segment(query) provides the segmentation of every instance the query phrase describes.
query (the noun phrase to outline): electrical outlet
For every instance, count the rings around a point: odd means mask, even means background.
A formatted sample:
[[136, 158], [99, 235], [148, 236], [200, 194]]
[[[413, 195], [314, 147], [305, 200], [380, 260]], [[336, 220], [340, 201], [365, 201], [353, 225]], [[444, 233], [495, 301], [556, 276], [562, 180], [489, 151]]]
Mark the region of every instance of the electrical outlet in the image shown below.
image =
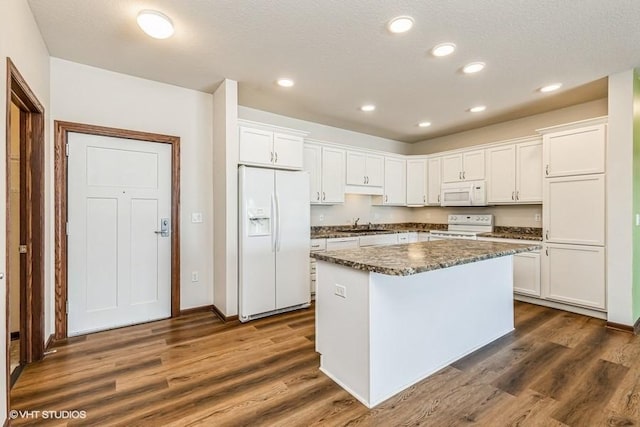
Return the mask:
[[640, 214], [636, 214], [635, 223], [636, 226], [640, 226]]
[[194, 283], [199, 281], [199, 275], [198, 271], [192, 271], [191, 277], [191, 281]]
[[346, 287], [342, 285], [336, 284], [335, 287], [335, 292], [334, 290], [335, 295], [340, 296], [338, 297], [346, 298]]
[[318, 217], [318, 219], [320, 222], [324, 221], [324, 215], [322, 214], [321, 213]]
[[535, 222], [540, 222], [541, 220], [541, 215], [539, 214], [535, 214], [535, 218], [534, 216]]
[[192, 213], [191, 216], [191, 222], [194, 223], [202, 223], [203, 221], [203, 214], [201, 213]]

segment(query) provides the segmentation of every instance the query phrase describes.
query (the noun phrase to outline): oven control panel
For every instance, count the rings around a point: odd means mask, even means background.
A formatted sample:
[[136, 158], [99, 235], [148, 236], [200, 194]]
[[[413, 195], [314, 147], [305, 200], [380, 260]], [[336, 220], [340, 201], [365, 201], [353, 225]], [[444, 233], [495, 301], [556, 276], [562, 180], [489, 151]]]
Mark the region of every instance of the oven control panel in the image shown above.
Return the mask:
[[492, 214], [453, 214], [448, 216], [448, 224], [461, 225], [470, 225], [489, 226], [493, 225], [494, 218]]

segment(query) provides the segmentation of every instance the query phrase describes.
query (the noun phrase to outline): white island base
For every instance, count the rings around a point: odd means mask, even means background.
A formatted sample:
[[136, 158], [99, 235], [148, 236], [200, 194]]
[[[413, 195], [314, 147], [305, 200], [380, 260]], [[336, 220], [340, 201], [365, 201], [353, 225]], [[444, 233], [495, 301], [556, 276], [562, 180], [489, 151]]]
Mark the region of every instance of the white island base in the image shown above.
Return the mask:
[[[316, 349], [321, 355], [320, 370], [368, 407], [372, 408], [392, 396], [470, 353], [506, 334], [514, 329], [512, 273], [512, 256], [504, 256], [406, 276], [395, 276], [369, 272], [319, 260], [317, 264], [316, 323]], [[340, 296], [340, 286], [344, 286], [345, 296]]]

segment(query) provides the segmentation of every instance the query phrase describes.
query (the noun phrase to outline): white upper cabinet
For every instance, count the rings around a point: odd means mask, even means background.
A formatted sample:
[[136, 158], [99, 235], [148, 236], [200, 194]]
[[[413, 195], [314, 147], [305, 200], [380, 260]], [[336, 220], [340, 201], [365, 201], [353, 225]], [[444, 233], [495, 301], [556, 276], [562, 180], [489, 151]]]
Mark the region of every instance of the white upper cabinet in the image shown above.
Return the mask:
[[427, 159], [411, 159], [406, 161], [406, 172], [407, 176], [406, 180], [407, 192], [407, 199], [406, 201], [408, 206], [423, 206], [427, 204]]
[[587, 245], [605, 245], [605, 179], [603, 174], [581, 176], [548, 178], [544, 184], [543, 221], [546, 242], [557, 243]]
[[303, 169], [309, 172], [310, 178], [310, 202], [313, 204], [320, 204], [322, 195], [322, 147], [317, 145], [305, 144], [303, 152]]
[[543, 151], [545, 176], [550, 177], [580, 175], [599, 173], [604, 173], [605, 167], [606, 124], [596, 124], [557, 132], [545, 133], [543, 137]]
[[271, 165], [273, 161], [273, 132], [249, 128], [241, 126], [239, 132], [239, 142], [240, 146], [239, 159], [240, 163], [245, 164], [250, 164]]
[[543, 180], [542, 169], [542, 142], [538, 139], [530, 142], [523, 142], [516, 145], [516, 201], [519, 203], [542, 203], [543, 194], [542, 187]]
[[432, 157], [427, 160], [427, 205], [440, 205], [441, 181], [441, 157]]
[[542, 203], [542, 143], [537, 137], [536, 140], [493, 147], [486, 149], [487, 169], [487, 202], [493, 204]]
[[387, 157], [385, 158], [384, 177], [384, 187], [383, 204], [390, 205], [406, 205], [406, 161], [402, 159]]
[[350, 188], [351, 192], [367, 194], [382, 194], [382, 189], [384, 182], [384, 157], [379, 155], [356, 151], [348, 151], [346, 161], [346, 183]]
[[345, 150], [329, 147], [323, 147], [322, 152], [322, 203], [330, 204], [344, 203], [345, 191]]
[[448, 155], [442, 157], [442, 182], [447, 183], [465, 181], [481, 180], [485, 179], [485, 150], [471, 150], [460, 153]]
[[247, 124], [244, 124], [239, 127], [239, 163], [250, 165], [265, 166], [276, 168], [298, 170], [303, 168], [304, 147], [304, 132], [299, 132], [292, 129], [290, 134], [279, 131], [284, 128], [273, 127], [273, 129], [268, 125], [250, 122], [242, 122]]
[[274, 157], [273, 166], [290, 169], [301, 169], [303, 164], [303, 144], [304, 138], [302, 137], [278, 133], [274, 133], [274, 140], [273, 147]]
[[516, 203], [516, 146], [510, 145], [501, 146], [487, 149], [487, 202], [491, 204], [498, 203]]
[[313, 144], [304, 144], [304, 169], [310, 173], [310, 200], [312, 204], [335, 204], [344, 203], [344, 189], [345, 183], [344, 179], [345, 161], [345, 151], [341, 149], [330, 147], [325, 147]]

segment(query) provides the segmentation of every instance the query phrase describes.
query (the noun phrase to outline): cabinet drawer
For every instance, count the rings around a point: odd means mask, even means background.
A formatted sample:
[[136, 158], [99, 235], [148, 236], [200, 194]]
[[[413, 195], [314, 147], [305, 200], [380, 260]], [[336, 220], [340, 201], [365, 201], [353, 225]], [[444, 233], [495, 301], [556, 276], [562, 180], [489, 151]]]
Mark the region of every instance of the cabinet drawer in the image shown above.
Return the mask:
[[326, 250], [328, 251], [346, 249], [351, 249], [358, 248], [358, 238], [357, 237], [353, 238], [347, 238], [327, 239], [326, 244]]
[[326, 239], [311, 239], [310, 244], [310, 248], [311, 252], [323, 251], [326, 250]]
[[398, 239], [396, 234], [383, 234], [381, 235], [369, 235], [360, 237], [360, 247], [375, 246], [396, 244], [398, 243]]

